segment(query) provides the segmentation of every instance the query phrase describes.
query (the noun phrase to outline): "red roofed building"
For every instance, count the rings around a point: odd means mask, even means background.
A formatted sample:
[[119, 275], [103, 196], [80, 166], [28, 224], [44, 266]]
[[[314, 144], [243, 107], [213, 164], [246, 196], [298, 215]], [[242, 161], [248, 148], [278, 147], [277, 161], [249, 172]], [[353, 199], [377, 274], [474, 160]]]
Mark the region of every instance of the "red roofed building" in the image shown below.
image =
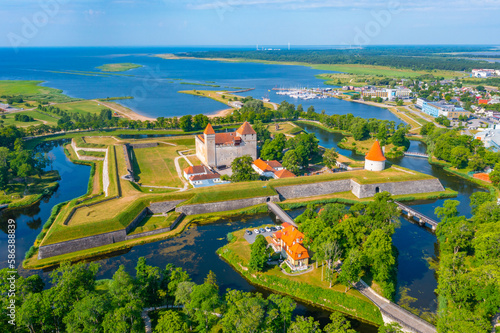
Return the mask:
[[269, 178], [279, 179], [284, 178], [297, 177], [293, 173], [285, 169], [282, 164], [275, 160], [265, 161], [259, 158], [253, 162], [252, 167], [259, 175]]
[[249, 123], [246, 122], [234, 132], [230, 132], [216, 133], [211, 124], [208, 124], [203, 134], [195, 136], [196, 150], [196, 154], [202, 163], [210, 167], [216, 168], [223, 166], [230, 166], [234, 159], [246, 155], [250, 155], [253, 159], [257, 159], [257, 135]]
[[302, 244], [304, 236], [295, 226], [287, 223], [282, 224], [283, 229], [274, 233], [271, 237], [273, 246], [277, 251], [281, 251], [291, 269], [296, 270], [307, 269], [310, 257], [306, 248]]
[[365, 157], [365, 169], [371, 171], [381, 171], [385, 169], [385, 163], [386, 159], [378, 141], [375, 141], [374, 143]]
[[485, 105], [489, 103], [490, 99], [478, 99], [478, 104], [485, 104]]
[[195, 165], [184, 169], [183, 172], [184, 177], [188, 180], [193, 187], [201, 187], [210, 186], [214, 185], [228, 183], [225, 181], [221, 180], [220, 176], [218, 173], [211, 170], [207, 167], [203, 165]]

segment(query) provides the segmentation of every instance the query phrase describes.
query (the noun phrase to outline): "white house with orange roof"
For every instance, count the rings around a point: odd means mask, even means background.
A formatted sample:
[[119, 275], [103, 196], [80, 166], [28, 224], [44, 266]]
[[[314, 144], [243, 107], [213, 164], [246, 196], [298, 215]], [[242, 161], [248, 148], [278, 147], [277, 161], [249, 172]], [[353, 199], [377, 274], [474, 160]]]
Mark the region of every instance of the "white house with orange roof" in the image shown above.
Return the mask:
[[308, 268], [309, 260], [310, 256], [306, 248], [302, 245], [304, 237], [304, 235], [294, 226], [286, 222], [282, 224], [283, 229], [276, 232], [271, 236], [271, 244], [276, 251], [281, 253], [289, 267], [293, 270], [304, 270]]
[[194, 166], [190, 166], [184, 169], [183, 172], [184, 177], [186, 178], [193, 187], [203, 187], [221, 184], [230, 183], [227, 181], [223, 181], [218, 173], [211, 170], [205, 165], [196, 165]]
[[250, 155], [254, 161], [257, 157], [257, 135], [255, 131], [247, 121], [235, 131], [231, 132], [216, 133], [211, 124], [208, 124], [203, 134], [195, 136], [196, 150], [196, 154], [199, 160], [204, 164], [210, 167], [216, 168], [224, 166], [230, 166], [234, 159], [246, 155]]
[[296, 175], [289, 171], [284, 168], [281, 163], [275, 160], [271, 160], [265, 161], [259, 158], [255, 160], [252, 164], [252, 168], [260, 175], [268, 178], [272, 178], [276, 179], [296, 177]]
[[385, 163], [386, 159], [378, 141], [375, 141], [371, 148], [365, 157], [365, 170], [372, 171], [381, 171], [385, 169]]

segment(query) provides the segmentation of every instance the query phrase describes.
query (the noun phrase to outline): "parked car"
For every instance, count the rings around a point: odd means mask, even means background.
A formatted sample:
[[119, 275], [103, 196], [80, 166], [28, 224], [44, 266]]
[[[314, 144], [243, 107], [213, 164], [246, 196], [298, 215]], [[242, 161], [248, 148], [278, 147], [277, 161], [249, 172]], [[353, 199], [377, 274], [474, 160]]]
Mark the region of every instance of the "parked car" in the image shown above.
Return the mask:
[[276, 229], [279, 230], [283, 229], [283, 227], [281, 226], [276, 226]]
[[263, 228], [261, 228], [258, 230], [262, 233], [265, 233], [267, 231]]
[[267, 226], [265, 228], [266, 233], [267, 232], [271, 232], [271, 228]]
[[252, 231], [248, 230], [246, 230], [246, 234], [248, 235], [252, 235]]
[[257, 234], [261, 233], [260, 232], [258, 229], [254, 229], [254, 233]]
[[273, 226], [270, 228], [272, 232], [278, 231], [277, 230], [277, 228]]

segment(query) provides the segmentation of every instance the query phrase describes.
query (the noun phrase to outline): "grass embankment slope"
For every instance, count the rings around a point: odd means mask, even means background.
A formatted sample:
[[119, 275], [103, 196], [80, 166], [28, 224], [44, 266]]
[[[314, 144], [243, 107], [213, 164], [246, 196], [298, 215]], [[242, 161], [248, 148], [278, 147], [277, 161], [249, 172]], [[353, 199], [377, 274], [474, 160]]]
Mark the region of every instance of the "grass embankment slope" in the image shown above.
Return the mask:
[[228, 244], [217, 251], [229, 264], [248, 280], [252, 283], [263, 287], [272, 291], [289, 295], [295, 298], [330, 310], [339, 311], [353, 317], [360, 318], [358, 319], [379, 325], [383, 323], [381, 315], [377, 307], [370, 301], [356, 290], [351, 289], [345, 294], [345, 287], [337, 283], [333, 283], [332, 288], [329, 288], [329, 282], [325, 281], [321, 281], [321, 267], [303, 275], [295, 276], [288, 276], [283, 274], [280, 269], [276, 267], [267, 269], [263, 272], [256, 272], [251, 270], [248, 266], [251, 250], [250, 245], [243, 237], [244, 229], [233, 233], [234, 239]]
[[7, 186], [5, 190], [0, 191], [0, 204], [8, 204], [10, 208], [15, 208], [32, 205], [40, 200], [44, 195], [48, 195], [57, 189], [60, 177], [58, 172], [55, 170], [46, 172], [40, 176], [32, 176], [24, 178], [13, 179]]
[[141, 65], [130, 63], [113, 63], [111, 64], [105, 64], [95, 68], [99, 69], [104, 72], [122, 72], [137, 68], [144, 67]]

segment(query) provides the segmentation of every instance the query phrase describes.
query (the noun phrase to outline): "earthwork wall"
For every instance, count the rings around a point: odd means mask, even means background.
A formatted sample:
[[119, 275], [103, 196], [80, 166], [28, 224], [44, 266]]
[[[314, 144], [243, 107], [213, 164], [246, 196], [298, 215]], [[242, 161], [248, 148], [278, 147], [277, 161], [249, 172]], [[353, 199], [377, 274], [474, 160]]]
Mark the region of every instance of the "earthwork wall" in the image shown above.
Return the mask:
[[233, 200], [221, 202], [217, 202], [202, 204], [187, 205], [178, 207], [174, 210], [177, 212], [183, 213], [186, 215], [193, 215], [226, 211], [228, 211], [245, 208], [265, 203], [271, 201], [275, 202], [280, 201], [279, 195], [272, 195], [274, 196], [251, 198], [247, 199]]
[[275, 189], [280, 195], [284, 199], [290, 199], [294, 198], [307, 197], [330, 194], [333, 193], [351, 191], [351, 180], [349, 179], [344, 180], [331, 181], [325, 182], [308, 184], [287, 186], [281, 187], [276, 187]]
[[185, 216], [184, 214], [180, 214], [177, 218], [172, 224], [171, 226], [163, 228], [145, 232], [140, 233], [132, 235], [128, 235], [126, 236], [126, 240], [134, 239], [136, 238], [149, 236], [158, 234], [166, 232], [168, 232], [174, 229], [177, 225]]

